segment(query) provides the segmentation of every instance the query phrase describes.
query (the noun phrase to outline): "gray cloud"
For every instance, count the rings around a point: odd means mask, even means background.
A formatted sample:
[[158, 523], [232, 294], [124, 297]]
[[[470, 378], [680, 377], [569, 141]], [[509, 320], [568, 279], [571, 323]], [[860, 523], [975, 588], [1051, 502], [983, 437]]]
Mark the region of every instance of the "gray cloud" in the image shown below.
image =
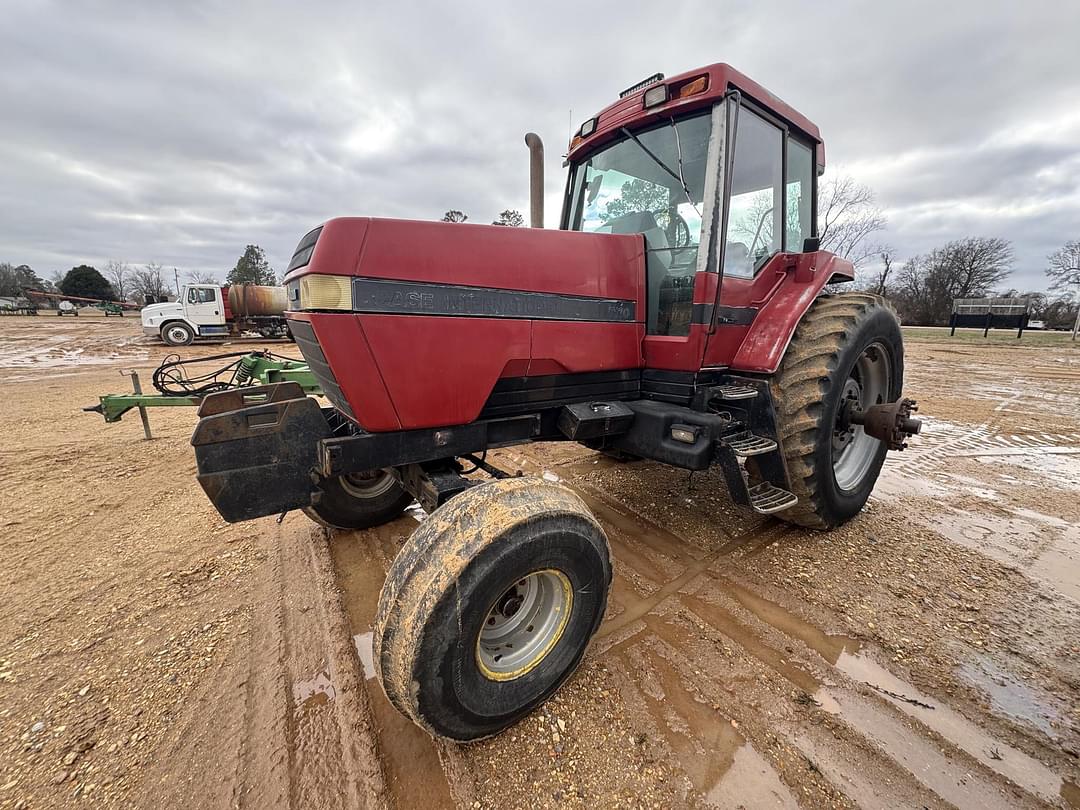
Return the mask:
[[324, 218], [347, 213], [431, 219], [453, 206], [484, 223], [505, 207], [527, 208], [526, 130], [537, 130], [547, 142], [549, 224], [555, 221], [565, 179], [560, 158], [570, 129], [611, 101], [619, 90], [658, 69], [670, 74], [715, 61], [729, 61], [807, 114], [825, 134], [831, 167], [843, 167], [874, 188], [890, 218], [886, 239], [905, 258], [952, 238], [981, 234], [1005, 236], [1016, 245], [1016, 286], [1042, 287], [1045, 255], [1080, 232], [1080, 75], [1074, 56], [1080, 6], [1058, 3], [802, 4], [797, 2], [544, 4], [500, 14], [480, 5], [317, 3], [48, 3], [19, 0], [6, 4], [0, 48], [0, 260], [31, 263], [41, 274], [111, 257], [223, 274], [250, 241], [264, 245], [274, 266], [283, 268], [299, 236]]

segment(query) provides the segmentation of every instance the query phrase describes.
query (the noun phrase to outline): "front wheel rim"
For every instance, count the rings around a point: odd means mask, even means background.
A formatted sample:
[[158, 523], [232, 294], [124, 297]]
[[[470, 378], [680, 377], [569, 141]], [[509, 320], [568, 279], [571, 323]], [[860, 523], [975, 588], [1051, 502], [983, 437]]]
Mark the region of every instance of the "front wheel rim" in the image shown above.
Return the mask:
[[491, 681], [508, 681], [521, 677], [536, 667], [556, 646], [563, 634], [573, 606], [573, 590], [567, 576], [561, 570], [545, 569], [526, 575], [504, 591], [487, 612], [476, 642], [476, 660], [481, 673]]
[[170, 340], [171, 341], [178, 344], [185, 343], [188, 338], [188, 334], [186, 330], [176, 327], [172, 327], [167, 333]]
[[845, 428], [842, 423], [843, 412], [847, 400], [853, 400], [862, 410], [888, 401], [891, 383], [891, 356], [882, 343], [874, 342], [865, 348], [859, 356], [844, 382], [837, 408], [831, 443], [833, 472], [837, 487], [844, 492], [857, 489], [872, 469], [881, 449], [881, 442], [865, 433], [861, 425], [850, 425]]
[[372, 472], [343, 474], [339, 480], [343, 490], [353, 498], [364, 499], [376, 498], [388, 492], [395, 484], [397, 480], [394, 475], [385, 470], [377, 470]]

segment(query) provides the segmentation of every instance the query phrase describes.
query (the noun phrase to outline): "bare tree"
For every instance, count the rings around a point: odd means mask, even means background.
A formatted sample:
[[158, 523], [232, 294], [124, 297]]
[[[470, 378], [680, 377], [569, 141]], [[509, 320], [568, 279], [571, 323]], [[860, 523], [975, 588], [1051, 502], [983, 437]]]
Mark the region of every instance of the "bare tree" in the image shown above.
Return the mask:
[[211, 272], [197, 271], [191, 271], [186, 274], [189, 282], [195, 284], [217, 284], [219, 283], [216, 277]]
[[130, 267], [125, 263], [119, 260], [111, 259], [106, 262], [103, 268], [102, 273], [112, 286], [119, 300], [126, 300], [126, 294], [128, 286], [128, 280], [130, 273]]
[[869, 237], [886, 226], [887, 220], [882, 211], [875, 201], [874, 192], [867, 186], [857, 183], [850, 175], [838, 175], [823, 183], [819, 189], [818, 222], [821, 247], [849, 260], [857, 267], [882, 250], [868, 241]]
[[986, 296], [1010, 274], [1013, 255], [1010, 243], [1004, 239], [993, 237], [971, 237], [953, 241], [924, 255], [914, 257], [905, 264], [898, 273], [895, 286], [890, 288], [890, 296], [906, 322], [921, 324], [941, 324], [948, 320], [954, 299]]
[[1080, 240], [1066, 242], [1062, 248], [1049, 255], [1046, 273], [1051, 280], [1051, 289], [1060, 289], [1070, 284], [1080, 284]]
[[129, 294], [133, 300], [143, 301], [150, 297], [155, 301], [163, 300], [167, 297], [170, 291], [162, 276], [162, 266], [152, 262], [142, 268], [136, 269], [132, 272], [129, 284], [130, 290]]
[[468, 216], [460, 210], [452, 209], [446, 212], [440, 220], [444, 222], [462, 223], [468, 220]]
[[886, 245], [878, 248], [879, 252], [877, 256], [879, 263], [868, 269], [867, 273], [859, 279], [859, 288], [878, 295], [887, 295], [889, 288], [889, 281], [896, 263], [895, 250], [891, 247]]

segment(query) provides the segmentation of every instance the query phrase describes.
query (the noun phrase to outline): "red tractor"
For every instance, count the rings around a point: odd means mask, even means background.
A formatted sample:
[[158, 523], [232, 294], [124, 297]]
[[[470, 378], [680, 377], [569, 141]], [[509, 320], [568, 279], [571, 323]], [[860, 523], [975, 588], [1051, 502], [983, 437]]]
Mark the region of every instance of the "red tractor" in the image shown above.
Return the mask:
[[465, 741], [497, 733], [548, 698], [577, 666], [604, 613], [612, 569], [605, 532], [580, 499], [565, 487], [534, 478], [514, 477], [486, 462], [486, 450], [527, 442], [564, 441], [697, 471], [719, 466], [735, 503], [804, 527], [829, 530], [854, 517], [867, 501], [888, 449], [898, 449], [919, 427], [902, 395], [903, 349], [898, 319], [881, 298], [864, 293], [822, 294], [827, 284], [853, 279], [852, 264], [819, 248], [815, 222], [816, 180], [824, 165], [824, 146], [816, 125], [730, 66], [718, 64], [667, 79], [658, 75], [629, 89], [573, 135], [560, 231], [354, 217], [330, 220], [301, 239], [286, 275], [290, 330], [331, 405], [324, 408], [292, 382], [218, 394], [204, 400], [194, 437], [200, 483], [225, 520], [238, 521], [299, 509], [329, 528], [359, 529], [390, 522], [415, 500], [430, 514], [398, 555], [383, 586], [374, 634], [374, 658], [385, 693], [397, 709], [434, 734]]

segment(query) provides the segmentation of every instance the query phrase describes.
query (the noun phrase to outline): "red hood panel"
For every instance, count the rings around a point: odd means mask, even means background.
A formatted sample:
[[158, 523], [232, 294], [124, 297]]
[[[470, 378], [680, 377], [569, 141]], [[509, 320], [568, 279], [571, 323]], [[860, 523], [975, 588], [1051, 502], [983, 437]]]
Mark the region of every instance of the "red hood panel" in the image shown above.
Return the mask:
[[373, 218], [337, 218], [324, 224], [308, 265], [288, 275], [290, 279], [308, 273], [320, 273], [574, 295], [637, 301], [638, 313], [644, 313], [644, 241], [639, 235], [591, 234], [554, 230]]

